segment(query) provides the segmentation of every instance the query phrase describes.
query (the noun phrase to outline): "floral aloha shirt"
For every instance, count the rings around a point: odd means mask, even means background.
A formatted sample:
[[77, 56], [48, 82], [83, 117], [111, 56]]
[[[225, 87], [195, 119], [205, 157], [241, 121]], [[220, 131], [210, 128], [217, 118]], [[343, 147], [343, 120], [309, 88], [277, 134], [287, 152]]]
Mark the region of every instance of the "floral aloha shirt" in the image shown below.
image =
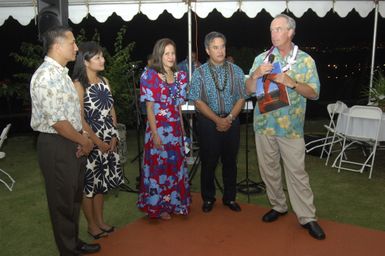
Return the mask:
[[[301, 138], [303, 137], [303, 131], [307, 99], [292, 89], [287, 87], [289, 97], [291, 105], [263, 114], [259, 112], [258, 104], [256, 104], [254, 112], [254, 129], [257, 134], [290, 138], [290, 139]], [[287, 72], [288, 75], [295, 80], [301, 83], [305, 83], [312, 87], [319, 96], [320, 88], [320, 83], [315, 63], [311, 56], [299, 49], [297, 55], [295, 62]], [[256, 57], [249, 73], [251, 75], [254, 70], [263, 63], [268, 51], [266, 51]], [[275, 55], [275, 62], [279, 62], [282, 68], [287, 64], [287, 58], [283, 58], [280, 54], [277, 48], [271, 53]], [[286, 56], [288, 57], [292, 55], [292, 51]]]

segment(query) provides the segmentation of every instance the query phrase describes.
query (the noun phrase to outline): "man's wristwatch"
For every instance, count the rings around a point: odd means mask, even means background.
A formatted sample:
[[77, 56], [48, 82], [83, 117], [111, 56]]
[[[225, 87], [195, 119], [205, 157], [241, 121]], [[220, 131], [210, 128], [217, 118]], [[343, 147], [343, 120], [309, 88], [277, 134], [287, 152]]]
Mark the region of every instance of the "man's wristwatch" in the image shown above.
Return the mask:
[[230, 112], [228, 116], [232, 122], [233, 121], [236, 119], [234, 117]]

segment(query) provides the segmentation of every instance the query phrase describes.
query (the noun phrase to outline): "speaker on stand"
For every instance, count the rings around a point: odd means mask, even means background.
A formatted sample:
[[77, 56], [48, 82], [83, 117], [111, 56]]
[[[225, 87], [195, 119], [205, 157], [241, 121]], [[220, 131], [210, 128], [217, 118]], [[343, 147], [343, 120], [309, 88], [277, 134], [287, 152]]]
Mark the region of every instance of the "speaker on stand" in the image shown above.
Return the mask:
[[38, 26], [39, 40], [42, 40], [42, 35], [49, 29], [53, 27], [61, 25], [68, 26], [68, 0], [38, 0]]

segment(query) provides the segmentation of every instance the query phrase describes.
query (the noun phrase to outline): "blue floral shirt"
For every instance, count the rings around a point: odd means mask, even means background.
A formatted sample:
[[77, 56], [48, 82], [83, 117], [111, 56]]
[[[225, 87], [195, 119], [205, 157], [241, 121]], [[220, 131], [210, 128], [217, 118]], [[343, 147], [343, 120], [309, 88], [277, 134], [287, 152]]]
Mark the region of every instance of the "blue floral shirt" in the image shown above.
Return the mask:
[[62, 66], [52, 58], [46, 56], [43, 63], [41, 65], [35, 72], [31, 79], [30, 92], [32, 103], [32, 107], [31, 126], [33, 130], [48, 133], [57, 133], [55, 129], [51, 126], [58, 122], [66, 120], [70, 122], [74, 129], [78, 131], [82, 129], [80, 104], [77, 92], [70, 77], [69, 77], [67, 68]]
[[[226, 114], [230, 113], [233, 107], [239, 99], [243, 99], [247, 97], [245, 90], [245, 77], [243, 71], [238, 66], [228, 62], [226, 62], [228, 68], [223, 67], [226, 65], [213, 66], [213, 72], [217, 75], [218, 83], [221, 89], [224, 87], [223, 91], [219, 91], [216, 87], [214, 80], [210, 71], [210, 64], [206, 63], [197, 68], [193, 74], [188, 95], [188, 99], [192, 101], [201, 100], [208, 105], [209, 108], [218, 115]], [[224, 80], [227, 80], [226, 84], [224, 86]]]
[[[303, 131], [307, 99], [291, 88], [287, 87], [289, 97], [291, 105], [269, 112], [262, 114], [260, 112], [257, 103], [254, 112], [254, 129], [256, 133], [266, 135], [290, 138], [303, 138]], [[292, 78], [298, 82], [308, 84], [319, 96], [320, 88], [320, 83], [315, 63], [311, 56], [300, 50], [298, 50], [296, 61], [286, 73]], [[268, 52], [266, 51], [256, 57], [249, 73], [250, 74], [262, 64]], [[275, 56], [275, 62], [279, 62], [283, 68], [287, 63], [287, 60], [280, 55], [279, 51], [276, 47], [272, 52]], [[292, 51], [287, 55], [289, 56], [293, 55]]]

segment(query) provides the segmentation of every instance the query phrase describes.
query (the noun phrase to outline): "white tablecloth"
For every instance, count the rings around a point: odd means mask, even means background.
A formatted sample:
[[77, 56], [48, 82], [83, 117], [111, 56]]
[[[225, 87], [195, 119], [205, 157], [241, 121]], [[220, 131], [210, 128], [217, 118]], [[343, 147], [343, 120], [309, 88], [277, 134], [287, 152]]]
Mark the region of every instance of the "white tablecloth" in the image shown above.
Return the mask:
[[[195, 107], [193, 103], [187, 102], [186, 103], [182, 105], [182, 108], [181, 106], [183, 112], [186, 113], [184, 112], [190, 113], [194, 113], [195, 111]], [[253, 102], [251, 101], [247, 101], [244, 106], [243, 109], [243, 111], [249, 110], [253, 110]]]
[[[351, 124], [352, 132], [355, 134], [362, 134], [367, 136], [375, 134], [376, 130], [376, 125], [375, 121], [368, 119], [360, 119], [352, 118], [351, 120]], [[346, 128], [347, 122], [348, 121], [349, 109], [348, 109], [341, 113], [340, 115], [337, 122], [336, 131], [342, 133], [344, 133]], [[383, 113], [382, 116], [382, 120], [379, 134], [378, 141], [385, 141], [385, 113]]]

